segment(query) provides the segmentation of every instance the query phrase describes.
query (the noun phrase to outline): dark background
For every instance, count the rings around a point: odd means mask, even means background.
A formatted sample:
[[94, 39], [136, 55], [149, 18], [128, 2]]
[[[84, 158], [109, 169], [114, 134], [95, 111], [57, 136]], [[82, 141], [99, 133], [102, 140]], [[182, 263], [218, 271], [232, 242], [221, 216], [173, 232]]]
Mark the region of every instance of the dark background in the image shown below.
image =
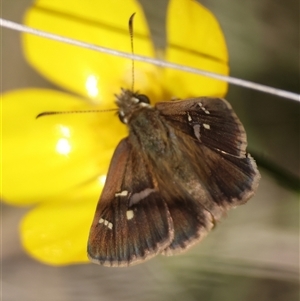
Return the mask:
[[[201, 243], [184, 255], [168, 258], [160, 256], [144, 264], [129, 269], [110, 269], [90, 264], [61, 267], [46, 266], [28, 257], [20, 245], [18, 233], [18, 224], [27, 209], [15, 208], [2, 204], [1, 278], [2, 284], [2, 300], [44, 301], [69, 300], [156, 300], [253, 301], [294, 301], [299, 300], [299, 194], [290, 174], [299, 176], [299, 136], [300, 104], [293, 101], [242, 88], [231, 86], [227, 97], [244, 124], [248, 134], [249, 147], [260, 165], [262, 179], [258, 193], [247, 205], [230, 212], [228, 217]], [[224, 31], [229, 50], [231, 75], [263, 84], [299, 93], [299, 1], [255, 0], [250, 1], [230, 0], [224, 1], [206, 0], [201, 2], [216, 15]], [[38, 74], [24, 61], [20, 41], [20, 33], [1, 28], [2, 35], [1, 52], [1, 84], [2, 92], [25, 87], [45, 87], [58, 89]], [[167, 0], [143, 0], [142, 3], [157, 47], [163, 48], [165, 36], [164, 27]], [[28, 0], [2, 0], [2, 17], [17, 22], [22, 22], [22, 15], [32, 2]]]

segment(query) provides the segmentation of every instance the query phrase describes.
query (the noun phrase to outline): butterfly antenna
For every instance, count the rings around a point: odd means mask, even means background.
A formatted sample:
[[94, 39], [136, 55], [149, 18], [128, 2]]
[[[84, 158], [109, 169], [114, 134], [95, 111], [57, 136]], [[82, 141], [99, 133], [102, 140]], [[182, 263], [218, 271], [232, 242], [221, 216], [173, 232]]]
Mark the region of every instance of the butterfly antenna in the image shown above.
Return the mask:
[[115, 111], [118, 109], [107, 109], [105, 110], [92, 110], [74, 111], [51, 111], [43, 112], [37, 115], [36, 118], [37, 119], [41, 117], [51, 115], [66, 114], [70, 114], [87, 113], [93, 113], [104, 112]]
[[[133, 20], [136, 13], [133, 13], [130, 18], [129, 21], [129, 31], [131, 43], [131, 49], [132, 55], [134, 55], [134, 51], [133, 34]], [[132, 92], [134, 92], [134, 58], [132, 58]]]

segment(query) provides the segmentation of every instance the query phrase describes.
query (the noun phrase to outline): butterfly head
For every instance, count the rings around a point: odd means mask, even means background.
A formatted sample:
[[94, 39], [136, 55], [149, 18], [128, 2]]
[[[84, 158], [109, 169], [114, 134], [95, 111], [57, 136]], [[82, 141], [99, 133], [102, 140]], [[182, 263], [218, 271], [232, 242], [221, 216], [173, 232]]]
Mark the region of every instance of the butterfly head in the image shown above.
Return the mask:
[[121, 93], [117, 95], [115, 95], [116, 99], [115, 103], [119, 108], [118, 114], [120, 119], [123, 123], [127, 124], [131, 117], [134, 112], [144, 107], [151, 107], [149, 98], [145, 95], [134, 92], [133, 91], [121, 88]]

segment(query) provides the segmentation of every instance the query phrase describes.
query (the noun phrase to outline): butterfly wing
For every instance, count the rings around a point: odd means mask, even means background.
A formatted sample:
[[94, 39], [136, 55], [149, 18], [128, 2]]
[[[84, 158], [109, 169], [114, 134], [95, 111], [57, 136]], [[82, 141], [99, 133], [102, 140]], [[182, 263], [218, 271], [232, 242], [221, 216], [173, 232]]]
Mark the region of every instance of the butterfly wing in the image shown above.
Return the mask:
[[188, 135], [196, 142], [207, 146], [212, 149], [219, 150], [234, 156], [241, 157], [245, 157], [246, 153], [247, 141], [245, 130], [242, 124], [234, 112], [230, 104], [225, 99], [215, 98], [194, 98], [182, 101], [165, 102], [157, 103], [156, 107], [171, 126]]
[[108, 266], [125, 266], [137, 263], [142, 260], [149, 259], [159, 253], [170, 244], [173, 239], [174, 234], [173, 225], [166, 203], [161, 197], [157, 191], [155, 185], [155, 179], [150, 174], [149, 168], [141, 155], [138, 154], [126, 138], [120, 142], [116, 149], [109, 170], [105, 186], [97, 207], [88, 242], [88, 255], [91, 261], [100, 264]]
[[200, 202], [196, 202], [190, 195], [182, 193], [183, 191], [176, 196], [172, 196], [165, 199], [173, 222], [174, 234], [173, 240], [170, 243], [161, 253], [164, 255], [172, 255], [180, 253], [186, 250], [203, 239], [214, 226], [214, 220], [210, 212], [205, 209]]
[[[241, 123], [229, 104], [226, 100], [215, 98], [196, 98], [188, 100], [162, 103], [155, 104], [165, 122], [171, 137], [182, 158], [181, 172], [177, 174], [177, 183], [184, 183], [180, 189], [181, 191], [185, 190], [192, 200], [188, 203], [190, 207], [193, 202], [197, 202], [213, 215], [214, 220], [218, 220], [232, 207], [246, 202], [254, 193], [257, 187], [260, 176], [255, 162], [246, 151], [247, 144], [245, 131]], [[168, 255], [179, 252], [184, 249], [183, 245], [189, 245], [188, 240], [184, 241], [179, 230], [181, 226], [173, 216], [172, 210], [170, 210], [174, 225], [174, 237], [173, 241], [164, 253]], [[167, 202], [168, 207], [172, 206], [172, 203]]]

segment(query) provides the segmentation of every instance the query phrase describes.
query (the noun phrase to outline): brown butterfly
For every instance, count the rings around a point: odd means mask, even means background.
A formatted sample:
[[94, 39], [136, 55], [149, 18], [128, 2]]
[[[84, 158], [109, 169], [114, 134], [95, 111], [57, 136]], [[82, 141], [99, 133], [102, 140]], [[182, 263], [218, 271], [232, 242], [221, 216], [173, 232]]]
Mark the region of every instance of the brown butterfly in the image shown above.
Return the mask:
[[247, 142], [244, 127], [226, 100], [218, 98], [193, 98], [180, 101], [161, 102], [152, 107], [147, 96], [122, 89], [121, 93], [116, 99], [120, 120], [129, 127], [129, 135], [119, 143], [112, 158], [106, 182], [97, 207], [88, 242], [88, 254], [90, 261], [107, 266], [129, 266], [151, 258], [157, 254], [172, 255], [182, 252], [205, 237], [228, 209], [244, 203], [252, 197], [257, 188], [260, 177], [255, 161], [246, 151]]

